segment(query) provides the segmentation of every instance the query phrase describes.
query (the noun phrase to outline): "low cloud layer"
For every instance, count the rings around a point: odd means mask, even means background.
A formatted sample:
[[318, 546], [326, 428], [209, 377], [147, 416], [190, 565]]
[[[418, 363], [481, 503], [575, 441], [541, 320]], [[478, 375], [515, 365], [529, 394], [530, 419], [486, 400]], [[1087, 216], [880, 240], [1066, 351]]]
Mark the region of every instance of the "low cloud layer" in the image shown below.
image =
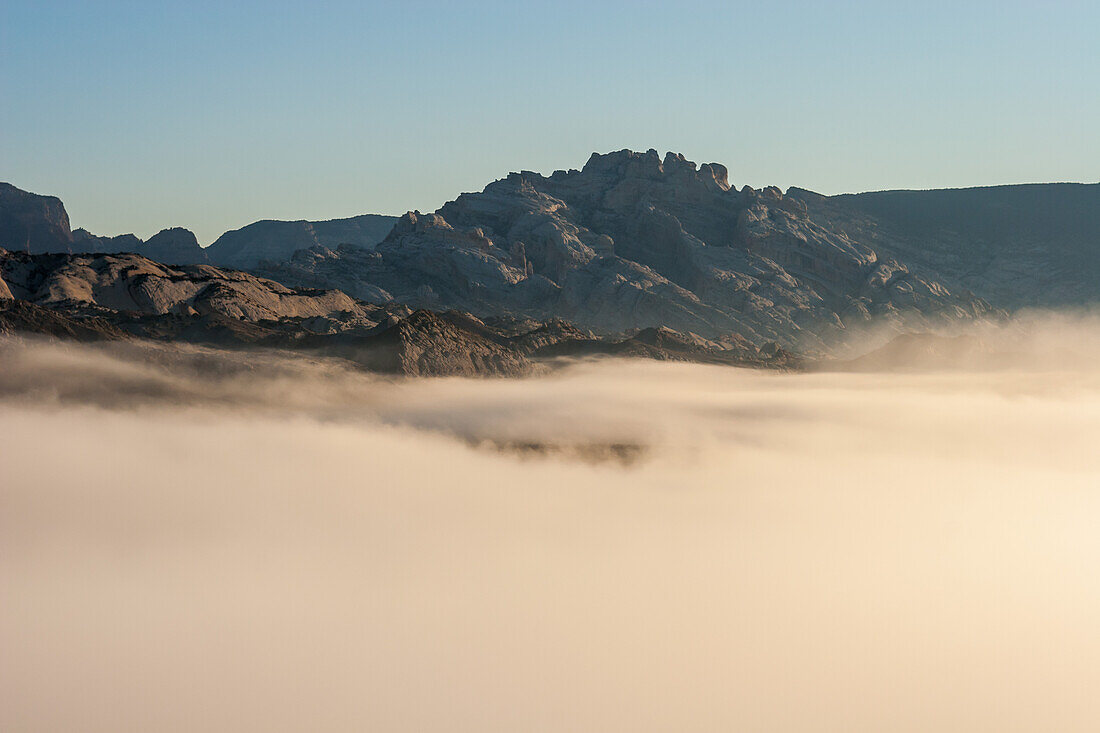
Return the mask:
[[[1100, 726], [1094, 691], [1100, 686], [1100, 584], [1095, 577], [1100, 558], [1100, 372], [1085, 358], [970, 371], [785, 374], [637, 361], [589, 363], [531, 380], [387, 380], [359, 373], [331, 361], [134, 346], [92, 347], [9, 341], [0, 346], [0, 421], [5, 435], [0, 501], [0, 729], [7, 731], [756, 731], [1094, 731]], [[1034, 335], [1043, 348], [1013, 346], [1017, 353], [1086, 352], [1093, 332], [1076, 319]]]

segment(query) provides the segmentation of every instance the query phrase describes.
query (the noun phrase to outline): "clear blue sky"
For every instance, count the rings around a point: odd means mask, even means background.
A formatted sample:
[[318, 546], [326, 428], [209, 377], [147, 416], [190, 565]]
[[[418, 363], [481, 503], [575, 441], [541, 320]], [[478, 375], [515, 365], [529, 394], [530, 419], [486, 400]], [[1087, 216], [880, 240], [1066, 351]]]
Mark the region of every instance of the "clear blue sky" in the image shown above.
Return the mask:
[[192, 228], [205, 245], [223, 231], [262, 218], [321, 218], [434, 209], [450, 198], [520, 168], [541, 171], [581, 166], [592, 151], [658, 148], [727, 164], [734, 184], [797, 186], [828, 192], [1100, 178], [1100, 2], [992, 2], [657, 2], [606, 0], [400, 2], [67, 2], [0, 0], [0, 180], [64, 199], [74, 224], [105, 235], [133, 231], [143, 238], [170, 224]]

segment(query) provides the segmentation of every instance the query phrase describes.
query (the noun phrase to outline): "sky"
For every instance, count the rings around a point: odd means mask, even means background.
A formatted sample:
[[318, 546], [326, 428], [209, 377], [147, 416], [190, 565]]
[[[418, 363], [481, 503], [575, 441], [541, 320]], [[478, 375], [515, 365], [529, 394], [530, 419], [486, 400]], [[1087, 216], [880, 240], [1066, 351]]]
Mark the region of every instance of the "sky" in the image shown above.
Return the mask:
[[1100, 181], [1100, 43], [1100, 3], [1088, 2], [650, 2], [635, 0], [320, 2], [52, 2], [48, 0], [0, 0], [0, 180], [64, 200], [73, 224], [107, 236], [131, 231], [145, 238], [170, 225], [191, 228], [203, 244], [258, 219], [324, 219], [368, 213], [427, 211], [512, 171], [581, 168], [592, 152], [623, 149], [677, 151], [698, 162], [722, 162], [735, 185], [796, 185], [825, 193], [1053, 181]]

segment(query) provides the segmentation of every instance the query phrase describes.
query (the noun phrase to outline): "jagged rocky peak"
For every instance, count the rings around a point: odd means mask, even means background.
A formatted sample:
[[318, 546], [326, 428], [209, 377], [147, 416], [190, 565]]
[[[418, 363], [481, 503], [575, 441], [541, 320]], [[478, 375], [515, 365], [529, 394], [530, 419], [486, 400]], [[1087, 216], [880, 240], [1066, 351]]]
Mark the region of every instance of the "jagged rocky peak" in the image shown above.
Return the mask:
[[[708, 163], [698, 166], [680, 153], [667, 152], [663, 159], [654, 148], [642, 153], [625, 149], [605, 154], [593, 153], [582, 169], [556, 170], [549, 177], [527, 170], [511, 173], [506, 177], [490, 184], [483, 193], [505, 190], [535, 196], [547, 194], [547, 188], [555, 185], [612, 187], [625, 182], [644, 182], [689, 187], [699, 185], [717, 193], [730, 191], [727, 166], [717, 163]], [[463, 194], [460, 199], [473, 194]]]
[[619, 178], [644, 178], [657, 179], [663, 172], [661, 159], [656, 149], [651, 149], [644, 153], [624, 149], [619, 151], [603, 154], [594, 151], [581, 171], [583, 174]]
[[589, 175], [622, 180], [630, 178], [645, 179], [656, 181], [669, 178], [689, 182], [695, 181], [706, 184], [719, 191], [730, 191], [727, 167], [718, 163], [705, 163], [697, 169], [694, 162], [686, 159], [683, 154], [670, 151], [665, 154], [663, 161], [655, 149], [649, 149], [645, 154], [626, 149], [606, 154], [593, 153], [581, 172]]
[[399, 218], [391, 231], [392, 235], [398, 235], [426, 232], [434, 228], [454, 229], [441, 215], [434, 213], [423, 214], [417, 210], [408, 212]]

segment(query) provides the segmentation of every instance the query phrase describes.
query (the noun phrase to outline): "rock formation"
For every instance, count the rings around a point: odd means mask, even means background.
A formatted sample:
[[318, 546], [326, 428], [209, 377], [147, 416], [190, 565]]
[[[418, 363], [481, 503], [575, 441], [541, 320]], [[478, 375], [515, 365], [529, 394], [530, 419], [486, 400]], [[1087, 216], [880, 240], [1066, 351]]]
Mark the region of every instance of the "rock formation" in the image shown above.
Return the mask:
[[208, 262], [207, 252], [199, 244], [194, 234], [187, 229], [176, 227], [162, 230], [135, 249], [130, 251], [135, 251], [150, 259], [174, 265], [181, 265], [200, 264]]
[[67, 251], [73, 240], [69, 219], [62, 202], [56, 197], [38, 195], [21, 190], [10, 184], [0, 182], [0, 246], [10, 250], [30, 252]]
[[313, 248], [260, 270], [267, 276], [287, 282], [340, 288], [370, 302], [403, 302], [413, 307], [465, 310], [483, 317], [505, 314], [538, 319], [560, 318], [604, 333], [663, 326], [712, 338], [733, 333], [757, 343], [775, 341], [790, 347], [823, 348], [849, 330], [877, 319], [902, 328], [930, 328], [958, 320], [985, 317], [994, 309], [965, 290], [953, 292], [928, 276], [918, 278], [904, 265], [811, 220], [804, 202], [770, 187], [760, 190], [731, 188], [726, 167], [712, 163], [700, 167], [676, 154], [623, 152], [592, 156], [582, 170], [558, 171], [548, 177], [530, 172], [514, 173], [474, 194], [463, 194], [433, 214], [407, 213], [376, 248]]
[[[623, 151], [592, 156], [582, 170], [514, 173], [476, 193], [463, 194], [433, 213], [410, 212], [400, 218], [371, 215], [328, 221], [261, 221], [225, 234], [205, 250], [187, 229], [166, 229], [144, 243], [133, 235], [102, 237], [71, 227], [62, 202], [0, 183], [0, 246], [13, 252], [138, 253], [172, 268], [142, 260], [70, 260], [48, 286], [80, 303], [89, 291], [113, 309], [170, 303], [242, 322], [291, 317], [295, 307], [327, 309], [317, 298], [353, 301], [362, 307], [468, 313], [505, 328], [566, 323], [585, 336], [558, 334], [553, 349], [579, 352], [646, 351], [646, 343], [609, 335], [644, 332], [661, 341], [662, 328], [705, 340], [711, 352], [740, 341], [778, 351], [825, 351], [868, 325], [925, 332], [960, 321], [989, 318], [1018, 307], [1084, 305], [1100, 299], [1100, 184], [1044, 184], [936, 191], [895, 191], [826, 197], [805, 190], [730, 186], [728, 169], [714, 162], [697, 166], [679, 154]], [[251, 271], [258, 279], [224, 270], [186, 270], [205, 263]], [[118, 266], [143, 275], [122, 287], [112, 269]], [[299, 299], [301, 289], [341, 293]], [[660, 353], [676, 353], [666, 342]]]

